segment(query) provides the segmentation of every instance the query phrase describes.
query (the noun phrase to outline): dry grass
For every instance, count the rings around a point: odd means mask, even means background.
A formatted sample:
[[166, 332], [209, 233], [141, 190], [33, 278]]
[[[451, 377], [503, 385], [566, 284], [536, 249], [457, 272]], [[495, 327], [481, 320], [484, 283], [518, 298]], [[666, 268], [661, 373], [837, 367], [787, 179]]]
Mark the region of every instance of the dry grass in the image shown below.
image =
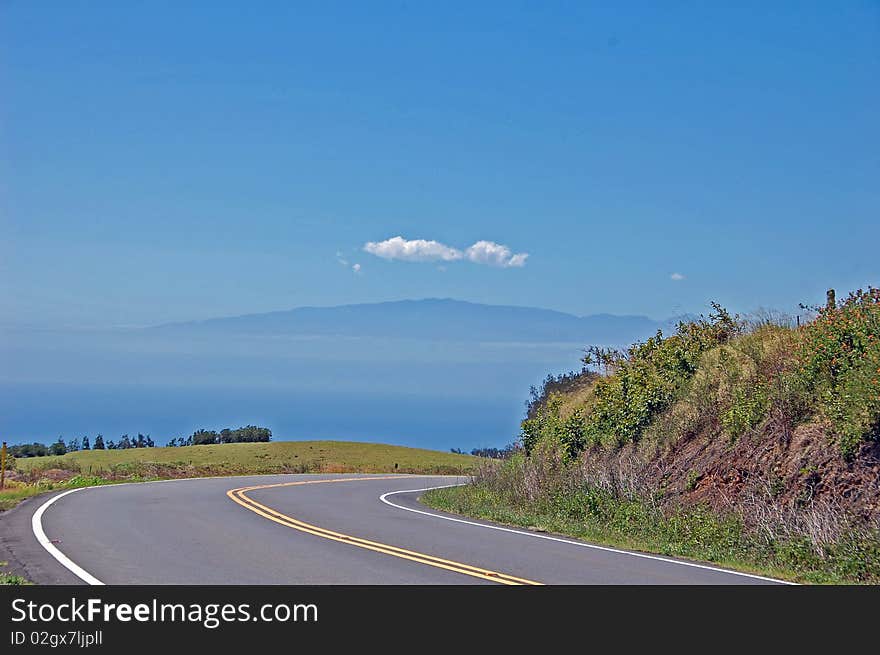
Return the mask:
[[645, 461], [634, 448], [604, 454], [594, 451], [577, 460], [567, 461], [559, 450], [540, 443], [528, 458], [518, 455], [499, 466], [482, 466], [471, 485], [429, 492], [424, 498], [429, 505], [448, 511], [536, 529], [567, 534], [598, 543], [713, 562], [736, 569], [812, 583], [877, 583], [880, 579], [880, 524], [860, 519], [833, 498], [801, 498], [797, 503], [778, 498], [773, 481], [755, 480], [737, 501], [724, 508], [682, 503], [679, 495], [666, 493], [652, 485], [652, 462]]
[[559, 414], [562, 419], [568, 419], [577, 409], [583, 409], [588, 412], [594, 401], [594, 394], [595, 380], [591, 380], [588, 384], [580, 387], [569, 393], [559, 395], [561, 402], [559, 408]]

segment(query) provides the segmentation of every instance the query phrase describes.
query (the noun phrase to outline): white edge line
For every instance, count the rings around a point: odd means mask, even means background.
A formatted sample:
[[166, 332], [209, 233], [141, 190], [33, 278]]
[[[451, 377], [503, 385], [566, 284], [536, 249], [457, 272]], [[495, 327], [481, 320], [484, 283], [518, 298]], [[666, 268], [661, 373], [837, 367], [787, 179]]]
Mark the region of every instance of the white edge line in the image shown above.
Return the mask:
[[104, 583], [86, 571], [70, 559], [49, 540], [42, 527], [42, 517], [45, 511], [54, 503], [63, 497], [82, 490], [84, 488], [75, 488], [53, 496], [40, 506], [32, 516], [32, 530], [37, 540], [49, 554], [53, 556], [59, 563], [89, 585], [104, 585]]
[[575, 546], [653, 560], [684, 566], [718, 572], [781, 584], [798, 586], [798, 583], [707, 565], [638, 552], [630, 551], [537, 533], [467, 520], [403, 506], [389, 501], [388, 497], [393, 495], [428, 491], [438, 489], [461, 486], [465, 483], [425, 488], [394, 491], [383, 494], [379, 497], [380, 501], [392, 507], [403, 510], [436, 518], [474, 526], [536, 538], [563, 543]]

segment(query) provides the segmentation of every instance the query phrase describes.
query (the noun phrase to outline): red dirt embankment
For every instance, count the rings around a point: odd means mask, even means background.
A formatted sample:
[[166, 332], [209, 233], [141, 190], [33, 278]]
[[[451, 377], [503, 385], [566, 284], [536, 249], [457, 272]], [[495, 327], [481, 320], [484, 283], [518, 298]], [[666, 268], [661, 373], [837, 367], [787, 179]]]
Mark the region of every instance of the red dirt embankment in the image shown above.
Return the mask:
[[746, 507], [757, 502], [770, 502], [779, 507], [802, 507], [821, 504], [872, 522], [880, 521], [880, 441], [863, 442], [856, 456], [848, 460], [841, 455], [839, 447], [825, 426], [816, 423], [799, 426], [789, 436], [766, 425], [758, 434], [731, 442], [711, 430], [683, 438], [650, 456], [643, 454], [645, 482], [653, 488], [664, 488], [666, 498], [687, 505], [703, 503], [719, 510]]

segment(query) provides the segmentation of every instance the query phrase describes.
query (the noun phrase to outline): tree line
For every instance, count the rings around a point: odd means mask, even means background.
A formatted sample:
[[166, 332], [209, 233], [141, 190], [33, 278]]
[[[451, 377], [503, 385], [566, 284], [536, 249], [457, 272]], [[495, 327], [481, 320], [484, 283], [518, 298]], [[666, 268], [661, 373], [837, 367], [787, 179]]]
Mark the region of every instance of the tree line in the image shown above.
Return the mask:
[[172, 439], [167, 445], [171, 447], [193, 445], [203, 445], [237, 443], [270, 442], [272, 434], [271, 429], [252, 425], [235, 429], [225, 428], [219, 431], [199, 429], [186, 439]]
[[60, 455], [81, 450], [107, 450], [137, 448], [147, 448], [156, 446], [153, 440], [149, 435], [138, 434], [136, 438], [125, 434], [115, 442], [111, 439], [106, 442], [102, 434], [97, 434], [92, 445], [88, 435], [66, 441], [60, 436], [56, 441], [48, 445], [37, 442], [29, 444], [22, 444], [9, 446], [9, 453], [14, 457], [35, 457], [53, 455]]
[[[475, 448], [470, 451], [470, 455], [474, 456], [495, 459], [508, 459], [517, 450], [517, 446], [515, 443], [511, 443], [502, 448], [486, 447], [488, 448]], [[450, 452], [457, 454], [466, 454], [461, 448], [450, 448]]]
[[[96, 435], [92, 443], [88, 435], [66, 441], [60, 435], [56, 441], [48, 445], [40, 442], [12, 445], [8, 447], [9, 454], [13, 457], [23, 458], [65, 454], [71, 452], [93, 450], [121, 450], [133, 448], [153, 448], [156, 444], [150, 436], [139, 433], [135, 438], [124, 433], [117, 441], [111, 439], [105, 440], [102, 434]], [[214, 444], [263, 442], [270, 442], [272, 433], [271, 429], [250, 425], [234, 429], [225, 428], [219, 431], [199, 429], [188, 437], [174, 437], [167, 442], [165, 446], [174, 447]]]

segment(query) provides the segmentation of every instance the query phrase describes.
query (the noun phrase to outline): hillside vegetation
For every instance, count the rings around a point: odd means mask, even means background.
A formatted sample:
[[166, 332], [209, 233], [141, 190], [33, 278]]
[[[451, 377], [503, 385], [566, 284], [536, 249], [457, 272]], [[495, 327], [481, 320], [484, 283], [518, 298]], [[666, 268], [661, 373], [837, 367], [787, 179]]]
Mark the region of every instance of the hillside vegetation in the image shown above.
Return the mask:
[[238, 443], [177, 447], [76, 451], [64, 455], [16, 459], [6, 481], [10, 487], [0, 492], [0, 509], [7, 509], [23, 498], [46, 490], [115, 482], [209, 476], [284, 473], [378, 473], [467, 474], [475, 470], [478, 458], [467, 455], [381, 444], [333, 441], [279, 441], [266, 443]]
[[622, 352], [592, 348], [587, 351], [583, 373], [548, 379], [542, 391], [535, 393], [521, 431], [522, 451], [500, 467], [485, 467], [469, 488], [432, 492], [429, 502], [448, 509], [571, 533], [600, 541], [719, 562], [803, 580], [880, 582], [880, 289], [854, 292], [840, 304], [832, 299], [801, 326], [771, 319], [744, 321], [715, 304], [709, 318], [680, 323], [674, 335], [657, 335]]

